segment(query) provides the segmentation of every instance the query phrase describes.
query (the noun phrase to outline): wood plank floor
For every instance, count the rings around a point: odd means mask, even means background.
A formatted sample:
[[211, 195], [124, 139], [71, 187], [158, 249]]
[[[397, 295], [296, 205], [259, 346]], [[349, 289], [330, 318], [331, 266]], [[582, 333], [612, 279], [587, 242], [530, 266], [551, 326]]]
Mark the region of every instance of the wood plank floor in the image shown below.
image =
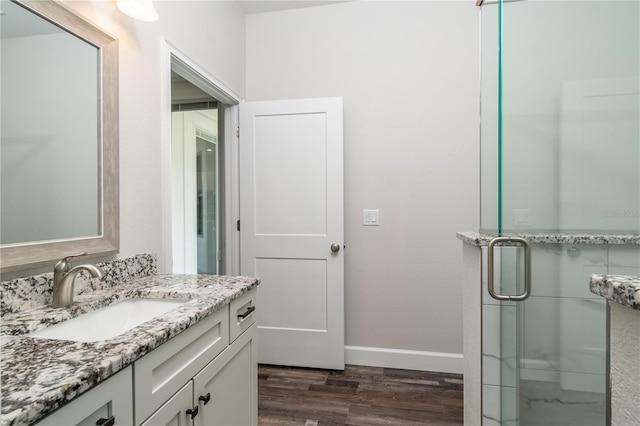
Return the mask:
[[463, 388], [462, 375], [347, 365], [344, 371], [339, 371], [260, 365], [258, 369], [258, 422], [260, 426], [287, 425], [325, 426], [334, 425], [463, 425]]

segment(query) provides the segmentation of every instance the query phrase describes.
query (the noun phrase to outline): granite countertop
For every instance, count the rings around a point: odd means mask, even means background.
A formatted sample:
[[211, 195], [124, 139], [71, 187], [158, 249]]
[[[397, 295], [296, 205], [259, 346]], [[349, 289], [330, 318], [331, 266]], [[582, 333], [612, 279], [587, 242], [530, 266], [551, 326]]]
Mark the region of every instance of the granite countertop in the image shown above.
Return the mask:
[[595, 274], [590, 276], [590, 291], [607, 299], [632, 308], [640, 311], [640, 276], [610, 275], [599, 275]]
[[[1, 408], [0, 425], [30, 424], [101, 382], [181, 332], [258, 285], [260, 279], [253, 277], [243, 277], [200, 275], [154, 275], [122, 284], [107, 290], [98, 290], [76, 296], [74, 305], [69, 308], [54, 309], [49, 306], [40, 306], [20, 312], [3, 315], [0, 330]], [[119, 301], [137, 297], [189, 300], [185, 304], [159, 317], [138, 326], [112, 339], [87, 343], [25, 337], [25, 334]]]
[[[634, 234], [587, 234], [555, 233], [539, 233], [533, 234], [519, 233], [510, 236], [514, 236], [525, 238], [528, 242], [533, 243], [566, 244], [640, 244], [640, 235]], [[478, 232], [457, 232], [456, 237], [467, 244], [478, 246], [488, 246], [489, 243], [495, 236]]]
[[[640, 311], [640, 276], [610, 275], [591, 275], [590, 282], [590, 291], [607, 299]], [[562, 244], [620, 244], [635, 245], [640, 244], [640, 235], [633, 234], [528, 234], [523, 233], [516, 236], [524, 238], [531, 243]], [[463, 243], [479, 247], [487, 246], [494, 236], [480, 232], [458, 232], [456, 235]]]

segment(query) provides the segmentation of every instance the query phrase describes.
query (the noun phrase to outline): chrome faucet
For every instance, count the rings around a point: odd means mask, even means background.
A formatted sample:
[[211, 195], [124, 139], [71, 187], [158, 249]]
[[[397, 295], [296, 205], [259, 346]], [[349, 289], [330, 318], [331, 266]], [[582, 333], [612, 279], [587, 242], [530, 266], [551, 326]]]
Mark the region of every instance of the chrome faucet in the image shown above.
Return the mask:
[[54, 268], [53, 295], [52, 307], [56, 308], [63, 307], [67, 307], [73, 304], [73, 298], [75, 278], [80, 271], [85, 270], [90, 273], [93, 278], [102, 278], [104, 274], [102, 270], [96, 266], [91, 264], [85, 264], [76, 266], [71, 269], [71, 264], [70, 259], [76, 257], [88, 255], [84, 252], [76, 255], [71, 255], [64, 258], [57, 263]]

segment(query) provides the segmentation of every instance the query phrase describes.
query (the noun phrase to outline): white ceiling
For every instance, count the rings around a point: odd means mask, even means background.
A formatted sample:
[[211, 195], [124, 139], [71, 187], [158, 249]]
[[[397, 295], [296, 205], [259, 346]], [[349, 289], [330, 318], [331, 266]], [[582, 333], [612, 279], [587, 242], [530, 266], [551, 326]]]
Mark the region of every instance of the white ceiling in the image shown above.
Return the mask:
[[337, 3], [341, 3], [354, 0], [341, 0], [337, 1], [333, 0], [293, 0], [289, 1], [273, 0], [238, 0], [245, 12], [245, 14], [253, 14], [277, 11], [300, 8], [320, 6]]

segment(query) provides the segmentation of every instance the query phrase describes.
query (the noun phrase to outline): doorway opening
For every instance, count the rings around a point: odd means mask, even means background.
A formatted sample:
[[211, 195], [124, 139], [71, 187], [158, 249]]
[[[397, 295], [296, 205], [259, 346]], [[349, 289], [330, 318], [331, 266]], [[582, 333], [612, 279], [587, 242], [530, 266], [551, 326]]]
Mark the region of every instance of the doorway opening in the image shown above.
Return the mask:
[[224, 164], [219, 161], [225, 150], [220, 142], [220, 129], [223, 119], [218, 101], [175, 72], [171, 74], [171, 126], [172, 130], [171, 143], [172, 226], [173, 273], [224, 274], [224, 254], [222, 249], [224, 242], [224, 230], [221, 226], [224, 222]]
[[198, 274], [237, 274], [239, 241], [234, 226], [238, 214], [237, 175], [237, 105], [240, 99], [177, 50], [167, 43], [170, 62], [167, 85], [170, 89], [170, 111], [171, 136], [166, 159], [169, 171], [166, 182], [171, 194], [166, 207], [170, 217], [171, 238], [165, 252], [169, 272], [177, 273]]

